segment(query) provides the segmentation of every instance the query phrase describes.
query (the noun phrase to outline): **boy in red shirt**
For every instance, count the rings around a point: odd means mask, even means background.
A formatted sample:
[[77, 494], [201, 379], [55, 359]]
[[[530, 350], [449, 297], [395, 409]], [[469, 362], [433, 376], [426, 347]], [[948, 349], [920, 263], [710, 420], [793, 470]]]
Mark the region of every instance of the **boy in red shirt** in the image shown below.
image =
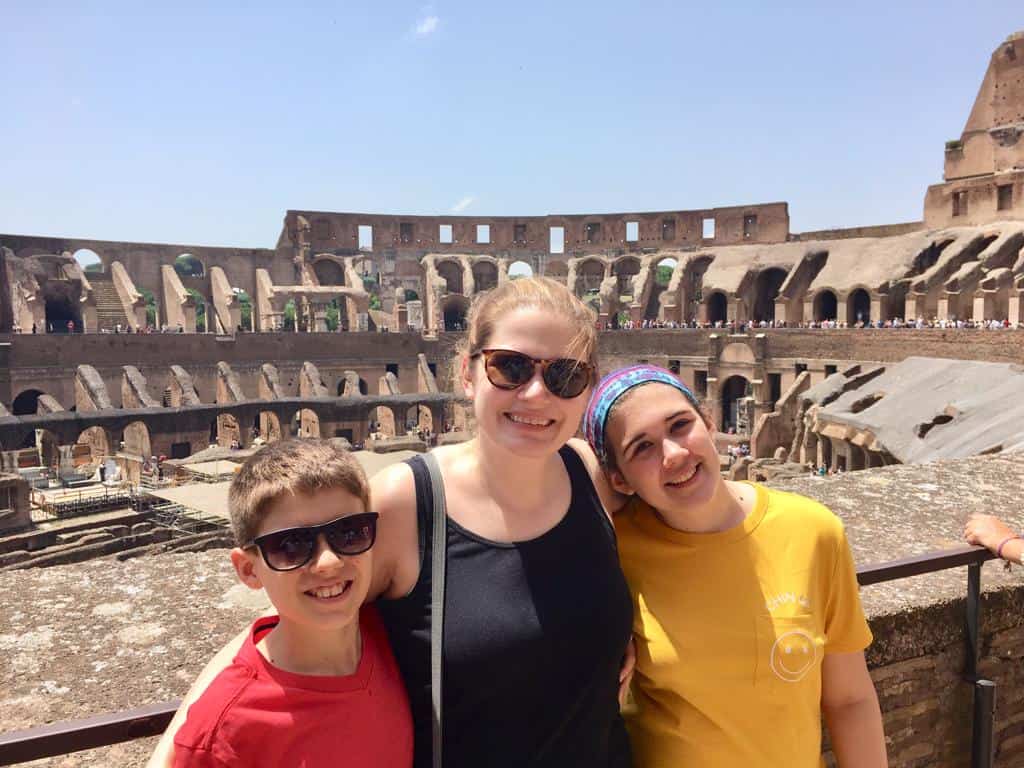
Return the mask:
[[215, 767], [268, 765], [337, 766], [403, 768], [412, 764], [412, 726], [405, 690], [382, 624], [373, 606], [363, 606], [370, 584], [377, 515], [369, 511], [368, 484], [358, 461], [324, 440], [275, 441], [246, 461], [231, 484], [229, 502], [232, 529], [239, 546], [230, 552], [239, 580], [253, 589], [264, 588], [278, 615], [257, 619], [237, 656], [189, 709], [187, 719], [175, 738], [174, 765]]

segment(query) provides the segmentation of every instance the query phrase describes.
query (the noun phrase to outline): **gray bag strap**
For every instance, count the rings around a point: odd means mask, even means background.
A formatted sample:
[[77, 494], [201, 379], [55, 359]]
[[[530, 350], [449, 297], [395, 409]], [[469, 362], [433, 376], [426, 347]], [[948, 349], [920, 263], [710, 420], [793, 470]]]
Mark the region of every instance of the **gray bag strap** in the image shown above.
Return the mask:
[[431, 679], [433, 768], [442, 768], [442, 679], [445, 579], [446, 566], [447, 522], [446, 503], [443, 481], [437, 460], [431, 452], [422, 455], [429, 474], [433, 500], [433, 512], [431, 610]]

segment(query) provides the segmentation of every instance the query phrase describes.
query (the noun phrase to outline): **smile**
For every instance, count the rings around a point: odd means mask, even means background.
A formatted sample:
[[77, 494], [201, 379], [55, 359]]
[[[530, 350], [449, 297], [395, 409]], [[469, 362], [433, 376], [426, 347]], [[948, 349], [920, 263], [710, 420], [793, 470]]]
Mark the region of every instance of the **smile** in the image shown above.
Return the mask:
[[547, 427], [555, 423], [553, 419], [545, 419], [537, 417], [529, 417], [518, 414], [507, 413], [505, 414], [508, 419], [514, 423], [536, 427]]
[[686, 472], [672, 480], [665, 483], [667, 485], [674, 488], [682, 487], [690, 483], [697, 474], [701, 464], [696, 464]]
[[346, 595], [353, 584], [353, 580], [347, 580], [333, 585], [324, 586], [305, 591], [305, 594], [318, 600], [328, 601], [329, 600], [336, 600]]

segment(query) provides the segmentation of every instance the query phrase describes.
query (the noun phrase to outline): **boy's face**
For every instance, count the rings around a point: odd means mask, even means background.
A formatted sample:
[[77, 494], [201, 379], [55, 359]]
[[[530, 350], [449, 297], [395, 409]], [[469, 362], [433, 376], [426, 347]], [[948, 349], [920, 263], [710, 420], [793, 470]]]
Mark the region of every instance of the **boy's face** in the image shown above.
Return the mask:
[[[364, 553], [352, 556], [335, 554], [320, 533], [312, 559], [305, 566], [289, 571], [276, 571], [268, 567], [257, 547], [232, 550], [231, 557], [240, 581], [255, 589], [264, 588], [281, 618], [310, 629], [339, 629], [358, 621], [358, 612], [366, 597], [370, 583], [372, 564], [372, 548]], [[257, 535], [261, 535], [282, 529], [321, 524], [338, 518], [366, 512], [361, 500], [343, 488], [335, 487], [310, 494], [285, 494], [272, 502]]]
[[669, 384], [649, 383], [638, 387], [627, 394], [614, 410], [607, 426], [608, 450], [613, 452], [618, 469], [609, 473], [613, 487], [621, 493], [637, 495], [656, 509], [671, 510], [684, 505], [699, 505], [711, 500], [720, 480], [718, 455], [713, 440], [713, 433], [700, 414], [683, 394]]

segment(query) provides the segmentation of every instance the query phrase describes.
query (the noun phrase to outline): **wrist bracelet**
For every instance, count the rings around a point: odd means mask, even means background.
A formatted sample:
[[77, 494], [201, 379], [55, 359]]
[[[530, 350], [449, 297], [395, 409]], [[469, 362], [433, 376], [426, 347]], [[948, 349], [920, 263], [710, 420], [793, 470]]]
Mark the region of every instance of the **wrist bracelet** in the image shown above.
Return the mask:
[[996, 551], [997, 557], [1001, 558], [1003, 557], [1002, 552], [1004, 546], [1011, 541], [1015, 540], [1019, 540], [1023, 538], [1021, 535], [1013, 535], [1004, 539], [999, 545]]

